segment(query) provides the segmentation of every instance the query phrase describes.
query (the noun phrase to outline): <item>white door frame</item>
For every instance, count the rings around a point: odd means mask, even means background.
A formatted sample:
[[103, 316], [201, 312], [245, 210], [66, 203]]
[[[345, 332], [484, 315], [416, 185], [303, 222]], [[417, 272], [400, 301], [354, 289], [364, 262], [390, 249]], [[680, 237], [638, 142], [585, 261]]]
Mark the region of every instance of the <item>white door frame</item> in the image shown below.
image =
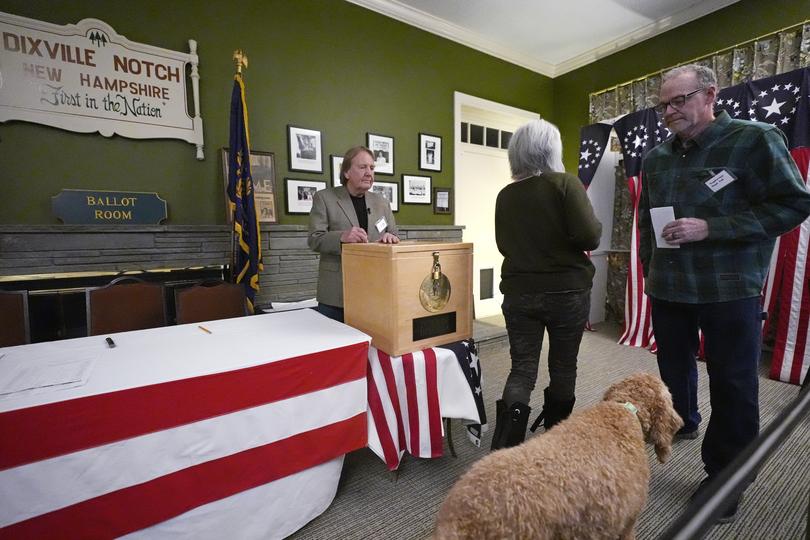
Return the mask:
[[[454, 176], [454, 186], [459, 187], [457, 175], [460, 169], [462, 150], [468, 144], [460, 142], [461, 129], [460, 125], [464, 118], [462, 111], [463, 107], [480, 110], [495, 116], [509, 117], [509, 124], [514, 125], [517, 120], [517, 125], [540, 118], [539, 114], [458, 92], [454, 92]], [[499, 265], [494, 269], [496, 274], [494, 278], [495, 283], [494, 298], [497, 303], [500, 296], [496, 285], [500, 280], [500, 269]], [[475, 255], [476, 249], [474, 245], [474, 264], [473, 273], [477, 272], [476, 266], [480, 266], [481, 260]], [[458, 204], [454, 216], [454, 223], [469, 228], [470, 223], [458, 223]], [[477, 273], [473, 278], [473, 288], [479, 282]], [[483, 239], [470, 238], [468, 234], [466, 241], [476, 242]], [[473, 290], [473, 297], [479, 300], [479, 291]], [[494, 150], [487, 147], [481, 147], [482, 150]], [[495, 247], [490, 244], [488, 239], [486, 244], [491, 248]], [[483, 247], [479, 245], [478, 252], [482, 252]], [[490, 249], [485, 249], [483, 253], [488, 253]]]
[[535, 120], [541, 118], [539, 114], [474, 96], [460, 92], [454, 91], [454, 170], [460, 155], [460, 140], [461, 130], [462, 106], [468, 106], [492, 112], [513, 116], [524, 117], [526, 121]]

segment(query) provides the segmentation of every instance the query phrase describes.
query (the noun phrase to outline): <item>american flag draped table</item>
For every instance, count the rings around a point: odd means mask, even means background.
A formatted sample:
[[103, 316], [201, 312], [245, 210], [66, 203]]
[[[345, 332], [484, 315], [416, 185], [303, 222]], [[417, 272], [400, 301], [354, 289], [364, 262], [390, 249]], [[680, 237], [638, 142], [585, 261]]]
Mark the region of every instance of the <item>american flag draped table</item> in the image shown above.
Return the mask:
[[0, 538], [109, 538], [117, 536], [199, 538], [282, 538], [324, 511], [335, 495], [344, 453], [366, 446], [366, 376], [369, 336], [307, 310], [202, 323], [210, 334], [193, 324], [114, 334], [114, 349], [100, 336], [0, 349]]
[[[370, 445], [387, 462], [389, 455], [380, 452], [376, 423], [369, 421], [374, 407], [367, 393], [374, 381], [392, 382], [393, 387], [376, 393], [397, 398], [401, 418], [412, 428], [396, 456], [396, 464], [406, 448], [423, 458], [441, 455], [441, 419], [436, 414], [478, 422], [483, 416], [477, 358], [444, 349], [433, 349], [380, 363], [383, 354], [369, 347], [369, 336], [308, 309], [115, 334], [112, 348], [99, 336], [0, 349], [0, 538], [108, 538], [269, 539], [286, 537], [323, 512], [335, 496], [345, 453]], [[459, 359], [474, 366], [473, 378], [465, 376], [465, 370]], [[400, 440], [396, 424], [389, 429]]]

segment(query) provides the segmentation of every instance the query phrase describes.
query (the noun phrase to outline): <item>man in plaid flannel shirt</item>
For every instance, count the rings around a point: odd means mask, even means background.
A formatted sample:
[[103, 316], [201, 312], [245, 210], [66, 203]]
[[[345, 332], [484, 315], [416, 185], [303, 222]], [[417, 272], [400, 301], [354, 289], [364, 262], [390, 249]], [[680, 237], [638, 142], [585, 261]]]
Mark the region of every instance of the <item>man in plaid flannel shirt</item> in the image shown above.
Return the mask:
[[[678, 438], [696, 439], [701, 418], [697, 405], [697, 356], [700, 329], [703, 333], [710, 387], [711, 415], [701, 449], [707, 478], [699, 485], [701, 490], [759, 434], [758, 368], [761, 346], [761, 293], [776, 238], [801, 224], [810, 214], [810, 197], [780, 130], [767, 124], [731, 119], [726, 111], [713, 115], [718, 82], [711, 68], [687, 64], [664, 74], [657, 111], [675, 135], [649, 152], [642, 167], [642, 192], [638, 212], [640, 256], [646, 280], [645, 291], [650, 298], [660, 374], [672, 393], [674, 406], [685, 422]], [[734, 520], [741, 492], [719, 522]], [[650, 210], [675, 216], [654, 226]]]

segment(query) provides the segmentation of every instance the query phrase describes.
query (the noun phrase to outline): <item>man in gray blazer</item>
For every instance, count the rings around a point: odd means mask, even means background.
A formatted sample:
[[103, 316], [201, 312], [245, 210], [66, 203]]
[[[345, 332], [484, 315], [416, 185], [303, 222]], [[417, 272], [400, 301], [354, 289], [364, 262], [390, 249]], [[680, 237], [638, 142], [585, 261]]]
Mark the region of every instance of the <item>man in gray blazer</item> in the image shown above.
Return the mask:
[[342, 243], [355, 243], [378, 242], [395, 244], [399, 242], [397, 227], [388, 200], [370, 190], [374, 181], [374, 155], [367, 147], [358, 146], [351, 149], [345, 154], [340, 173], [342, 185], [316, 192], [310, 214], [308, 244], [310, 248], [320, 254], [319, 273], [317, 291], [318, 311], [331, 318], [343, 322], [343, 288], [341, 258]]

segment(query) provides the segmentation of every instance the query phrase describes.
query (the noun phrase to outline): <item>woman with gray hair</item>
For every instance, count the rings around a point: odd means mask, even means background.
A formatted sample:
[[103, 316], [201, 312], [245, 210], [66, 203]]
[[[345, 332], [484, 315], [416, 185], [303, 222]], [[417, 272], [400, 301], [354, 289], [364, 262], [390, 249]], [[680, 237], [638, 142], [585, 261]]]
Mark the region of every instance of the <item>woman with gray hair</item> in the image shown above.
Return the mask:
[[563, 172], [561, 135], [554, 125], [543, 120], [534, 120], [516, 130], [509, 144], [508, 153], [513, 182], [501, 190], [496, 201], [495, 223], [497, 247], [503, 256], [500, 290], [505, 295], [502, 307], [509, 339], [512, 367], [501, 398], [496, 405], [496, 425], [491, 449], [514, 446], [524, 441], [530, 411], [529, 400], [536, 383], [544, 330], [549, 334], [549, 386], [544, 389], [544, 408], [532, 429], [543, 420], [546, 431], [567, 417], [574, 408], [577, 356], [590, 308], [590, 291], [595, 270], [585, 251], [595, 249], [600, 242], [601, 224], [596, 218], [583, 186], [577, 177]]

